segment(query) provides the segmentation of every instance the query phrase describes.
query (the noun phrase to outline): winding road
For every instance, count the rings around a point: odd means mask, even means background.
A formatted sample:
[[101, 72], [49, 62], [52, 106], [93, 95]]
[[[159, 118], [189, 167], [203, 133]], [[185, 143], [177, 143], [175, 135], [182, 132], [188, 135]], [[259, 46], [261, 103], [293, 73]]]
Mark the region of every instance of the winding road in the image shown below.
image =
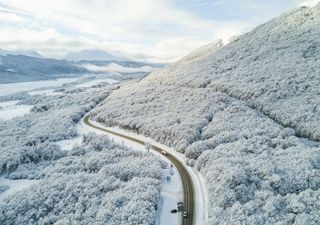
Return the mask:
[[[182, 225], [194, 225], [195, 201], [194, 196], [194, 189], [193, 182], [191, 176], [183, 163], [173, 155], [171, 154], [164, 149], [155, 145], [151, 145], [152, 150], [156, 151], [160, 153], [163, 151], [167, 152], [166, 156], [172, 163], [177, 169], [179, 171], [182, 182], [183, 188], [183, 197], [184, 211], [188, 211], [188, 218], [183, 218], [181, 212], [182, 221]], [[89, 126], [93, 128], [113, 135], [132, 141], [142, 145], [146, 145], [144, 141], [138, 138], [134, 138], [127, 135], [116, 132], [107, 128], [104, 128], [97, 126], [91, 122], [90, 121], [90, 117], [88, 114], [84, 119], [84, 123]]]

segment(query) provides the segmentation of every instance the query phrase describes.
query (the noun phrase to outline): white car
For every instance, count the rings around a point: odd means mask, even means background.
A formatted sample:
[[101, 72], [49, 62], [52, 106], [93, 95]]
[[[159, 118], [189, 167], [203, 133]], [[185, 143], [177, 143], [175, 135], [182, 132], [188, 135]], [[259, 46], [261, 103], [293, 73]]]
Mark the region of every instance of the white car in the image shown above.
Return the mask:
[[161, 151], [161, 154], [165, 156], [167, 156], [167, 152], [165, 151]]
[[183, 218], [188, 218], [188, 213], [189, 212], [185, 211], [183, 213]]

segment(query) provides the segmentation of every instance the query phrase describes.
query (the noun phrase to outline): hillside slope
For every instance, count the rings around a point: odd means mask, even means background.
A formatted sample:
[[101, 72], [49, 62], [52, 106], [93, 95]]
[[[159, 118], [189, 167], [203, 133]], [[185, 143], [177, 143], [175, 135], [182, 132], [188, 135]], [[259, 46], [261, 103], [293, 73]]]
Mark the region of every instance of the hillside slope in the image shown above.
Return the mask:
[[203, 175], [207, 185], [209, 205], [209, 217], [208, 224], [226, 224], [230, 225], [247, 224], [320, 224], [320, 156], [320, 91], [320, 60], [320, 4], [312, 8], [301, 8], [283, 15], [257, 28], [225, 46], [213, 45], [202, 48], [165, 69], [157, 71], [138, 83], [125, 86], [114, 92], [102, 104], [91, 113], [93, 118], [110, 126], [119, 126], [151, 137], [162, 143], [166, 144], [185, 154], [190, 158], [189, 164], [195, 166]]
[[320, 52], [320, 4], [312, 8], [302, 8], [286, 14], [267, 23], [244, 35], [228, 45], [204, 57], [200, 60], [192, 61], [186, 64], [183, 60], [165, 69], [154, 73], [146, 79], [145, 83], [194, 87], [211, 88], [247, 102], [282, 125], [292, 127], [300, 136], [320, 141], [320, 78], [319, 74], [320, 62], [319, 58]]

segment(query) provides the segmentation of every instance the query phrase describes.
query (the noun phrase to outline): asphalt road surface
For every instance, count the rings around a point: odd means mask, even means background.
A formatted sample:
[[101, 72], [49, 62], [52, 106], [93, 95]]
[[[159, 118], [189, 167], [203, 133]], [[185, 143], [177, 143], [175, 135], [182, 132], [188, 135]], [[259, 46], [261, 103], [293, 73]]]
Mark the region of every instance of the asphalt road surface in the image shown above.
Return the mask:
[[[167, 153], [165, 157], [167, 157], [177, 169], [179, 171], [182, 182], [183, 188], [183, 203], [184, 211], [188, 212], [188, 217], [184, 219], [181, 212], [182, 224], [183, 225], [193, 225], [194, 223], [195, 206], [194, 193], [194, 188], [191, 176], [185, 166], [173, 155], [165, 151], [167, 150], [163, 149], [160, 149], [162, 148], [152, 145], [150, 145], [151, 148], [156, 151], [160, 153], [164, 151]], [[89, 115], [84, 118], [84, 123], [89, 126], [98, 130], [129, 140], [138, 143], [142, 145], [146, 145], [144, 141], [138, 138], [134, 138], [111, 130], [107, 128], [102, 128], [97, 126], [90, 122], [89, 117]], [[172, 209], [167, 209], [170, 210]]]

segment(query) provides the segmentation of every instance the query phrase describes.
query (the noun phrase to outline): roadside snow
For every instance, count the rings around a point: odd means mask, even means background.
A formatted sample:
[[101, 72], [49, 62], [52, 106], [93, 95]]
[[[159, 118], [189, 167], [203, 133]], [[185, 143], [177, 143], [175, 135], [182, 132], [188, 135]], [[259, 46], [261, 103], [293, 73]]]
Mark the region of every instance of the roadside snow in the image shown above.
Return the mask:
[[[174, 175], [170, 174], [170, 168], [166, 170], [163, 171], [164, 182], [162, 185], [160, 195], [160, 201], [158, 207], [159, 207], [157, 216], [156, 225], [175, 225], [180, 224], [181, 218], [181, 214], [179, 213], [171, 213], [172, 208], [173, 209], [177, 209], [177, 202], [181, 201], [183, 200], [182, 185], [181, 179], [179, 175], [179, 173], [175, 167], [172, 168], [173, 174]], [[167, 177], [170, 177], [170, 180], [166, 180]], [[170, 160], [165, 159], [168, 161]]]
[[0, 191], [0, 200], [9, 195], [22, 190], [38, 182], [38, 180], [32, 180], [24, 179], [12, 180], [1, 177], [0, 178], [0, 186], [8, 186], [9, 188], [3, 192], [1, 193]]

